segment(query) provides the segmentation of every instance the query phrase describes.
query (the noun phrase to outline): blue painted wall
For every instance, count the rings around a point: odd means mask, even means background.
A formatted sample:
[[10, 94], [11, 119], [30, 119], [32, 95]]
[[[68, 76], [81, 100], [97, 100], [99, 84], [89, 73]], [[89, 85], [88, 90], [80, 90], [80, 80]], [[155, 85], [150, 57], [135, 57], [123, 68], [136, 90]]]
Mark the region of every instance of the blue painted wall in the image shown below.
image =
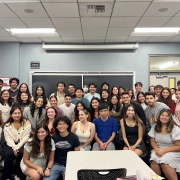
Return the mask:
[[[139, 43], [139, 49], [135, 51], [104, 51], [98, 52], [94, 51], [84, 52], [64, 52], [46, 53], [42, 48], [42, 44], [30, 44], [8, 43], [0, 43], [0, 76], [14, 76], [19, 78], [21, 82], [29, 82], [29, 71], [54, 71], [58, 72], [63, 71], [84, 71], [82, 72], [95, 71], [99, 72], [102, 71], [134, 71], [136, 75], [136, 81], [140, 81], [144, 84], [143, 90], [146, 91], [149, 85], [149, 55], [162, 55], [166, 54], [173, 55], [180, 55], [180, 43]], [[30, 70], [30, 61], [40, 61], [40, 69], [36, 70]]]

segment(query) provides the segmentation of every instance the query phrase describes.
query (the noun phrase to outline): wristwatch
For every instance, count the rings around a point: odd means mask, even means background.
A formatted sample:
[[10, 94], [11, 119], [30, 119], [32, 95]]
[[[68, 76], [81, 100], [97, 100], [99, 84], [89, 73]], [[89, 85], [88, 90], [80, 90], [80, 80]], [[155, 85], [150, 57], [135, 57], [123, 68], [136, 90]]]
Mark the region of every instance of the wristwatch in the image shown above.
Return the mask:
[[50, 170], [52, 169], [48, 167], [46, 169]]

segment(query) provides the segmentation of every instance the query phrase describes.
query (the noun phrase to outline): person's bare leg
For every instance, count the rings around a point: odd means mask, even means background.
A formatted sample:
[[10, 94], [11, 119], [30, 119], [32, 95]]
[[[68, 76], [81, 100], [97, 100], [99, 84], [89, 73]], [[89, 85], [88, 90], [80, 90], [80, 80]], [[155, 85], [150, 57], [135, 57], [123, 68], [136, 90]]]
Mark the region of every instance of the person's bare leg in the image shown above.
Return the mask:
[[134, 152], [139, 156], [140, 156], [144, 153], [139, 149], [135, 149]]
[[157, 175], [161, 176], [161, 166], [157, 163], [155, 161], [151, 161], [151, 168]]
[[24, 174], [28, 176], [28, 180], [40, 180], [41, 179], [41, 175], [38, 173], [37, 172], [35, 169], [30, 168], [26, 168], [26, 171], [25, 169]]
[[168, 165], [166, 164], [161, 164], [161, 167], [164, 173], [168, 180], [178, 180], [178, 179], [175, 169], [174, 169]]

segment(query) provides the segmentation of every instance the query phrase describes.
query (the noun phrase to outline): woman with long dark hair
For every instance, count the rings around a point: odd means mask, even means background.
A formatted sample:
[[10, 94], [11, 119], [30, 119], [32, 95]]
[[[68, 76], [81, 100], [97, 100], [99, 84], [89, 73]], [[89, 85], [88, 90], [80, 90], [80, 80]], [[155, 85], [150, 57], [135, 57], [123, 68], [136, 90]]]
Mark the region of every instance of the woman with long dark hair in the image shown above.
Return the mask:
[[30, 106], [31, 107], [26, 107], [23, 112], [23, 116], [31, 122], [32, 132], [32, 134], [34, 130], [37, 125], [45, 118], [45, 114], [46, 112], [44, 108], [43, 107], [43, 97], [41, 96], [36, 96], [34, 100]]
[[137, 93], [137, 97], [136, 102], [140, 104], [142, 106], [143, 110], [145, 110], [147, 106], [147, 103], [145, 101], [145, 93], [141, 91]]
[[53, 95], [49, 97], [49, 100], [50, 106], [47, 106], [46, 109], [49, 107], [51, 107], [55, 108], [58, 114], [58, 116], [63, 116], [63, 113], [61, 108], [56, 105], [58, 105], [58, 101], [57, 96]]
[[172, 100], [172, 96], [169, 88], [165, 87], [164, 87], [161, 92], [159, 97], [158, 102], [161, 102], [165, 104], [169, 107], [172, 114], [173, 116], [175, 112], [175, 110], [176, 104], [174, 100]]
[[118, 95], [119, 97], [119, 88], [117, 86], [113, 86], [111, 92], [111, 96], [114, 95]]
[[21, 162], [21, 168], [24, 174], [31, 180], [39, 180], [44, 176], [50, 176], [51, 174], [51, 167], [53, 166], [54, 160], [55, 150], [55, 146], [54, 142], [51, 138], [49, 130], [46, 124], [42, 123], [39, 123], [41, 124], [38, 124], [34, 132], [33, 138], [31, 142], [27, 142], [24, 147], [24, 151], [23, 158]]
[[19, 176], [19, 179], [22, 175], [20, 167], [20, 162], [22, 158], [23, 155], [24, 145], [27, 141], [29, 138], [31, 130], [31, 125], [29, 121], [23, 118], [21, 110], [19, 107], [13, 107], [10, 112], [10, 117], [4, 126], [4, 135], [6, 142], [3, 147], [4, 149], [5, 154], [4, 167], [2, 178], [2, 180], [10, 179], [13, 171], [13, 160], [16, 159], [16, 165], [14, 171], [18, 178]]
[[22, 83], [19, 87], [19, 90], [17, 96], [14, 97], [14, 102], [20, 102], [21, 100], [21, 94], [24, 92], [28, 95], [28, 99], [33, 100], [33, 96], [30, 94], [28, 86], [26, 83]]
[[122, 133], [123, 139], [125, 143], [123, 150], [131, 150], [135, 152], [138, 156], [142, 156], [143, 154], [147, 153], [147, 151], [143, 138], [144, 131], [145, 129], [144, 125], [142, 121], [138, 116], [133, 105], [131, 105], [131, 104], [127, 106], [127, 109], [125, 113], [125, 116], [120, 122]]
[[25, 108], [30, 106], [32, 102], [31, 101], [31, 97], [27, 94], [29, 93], [23, 92], [20, 94], [20, 98], [21, 99], [17, 98], [18, 100], [12, 105], [14, 106], [18, 106], [18, 104], [21, 108], [22, 113], [23, 112]]
[[103, 103], [107, 103], [109, 107], [110, 103], [110, 94], [108, 90], [106, 89], [102, 89], [100, 96], [101, 96], [100, 102]]
[[82, 110], [87, 110], [88, 114], [88, 121], [91, 121], [91, 117], [88, 109], [83, 101], [79, 101], [76, 105], [74, 109], [74, 113], [73, 122], [78, 121], [79, 121], [79, 111]]
[[99, 112], [98, 107], [100, 103], [100, 102], [99, 98], [95, 97], [93, 97], [90, 103], [90, 109], [91, 121], [92, 123], [94, 119], [99, 117]]
[[13, 102], [12, 98], [11, 98], [8, 90], [5, 90], [1, 91], [0, 106], [0, 120], [2, 125], [4, 125], [5, 121], [6, 123], [9, 118], [10, 116], [10, 111], [12, 106], [12, 102]]
[[55, 108], [53, 107], [48, 107], [46, 110], [45, 120], [44, 118], [43, 122], [48, 126], [49, 132], [50, 130], [50, 135], [53, 135], [55, 133], [55, 129], [53, 128], [53, 124], [55, 119], [58, 115], [58, 114]]
[[45, 108], [48, 103], [48, 98], [46, 97], [45, 90], [43, 86], [38, 86], [37, 88], [36, 86], [35, 92], [34, 99], [38, 96], [42, 96], [43, 100], [43, 108]]
[[134, 91], [133, 89], [129, 88], [125, 90], [128, 92], [131, 99], [132, 100], [134, 101], [135, 100]]
[[110, 106], [109, 113], [110, 111], [110, 116], [115, 118], [117, 122], [119, 128], [120, 125], [119, 123], [120, 121], [121, 111], [121, 107], [122, 107], [120, 103], [119, 104], [119, 99], [117, 95], [113, 95], [112, 97], [111, 95]]
[[152, 126], [150, 131], [148, 134], [151, 138], [150, 140], [152, 148], [150, 162], [151, 160], [151, 167], [153, 171], [157, 174], [161, 176], [161, 171], [163, 171], [168, 180], [178, 180], [178, 178], [176, 172], [180, 172], [180, 166], [179, 162], [180, 158], [180, 128], [174, 123], [172, 118], [171, 111], [167, 109], [162, 109], [160, 112], [159, 116], [158, 116], [156, 124]]

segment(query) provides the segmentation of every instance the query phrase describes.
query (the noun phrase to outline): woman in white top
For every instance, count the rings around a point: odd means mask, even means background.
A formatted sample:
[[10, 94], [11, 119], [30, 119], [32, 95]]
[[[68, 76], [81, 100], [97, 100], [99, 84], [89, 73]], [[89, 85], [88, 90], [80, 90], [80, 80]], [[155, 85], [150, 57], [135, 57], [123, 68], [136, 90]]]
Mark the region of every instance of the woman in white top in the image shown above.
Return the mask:
[[22, 113], [20, 107], [13, 107], [10, 112], [10, 116], [9, 120], [5, 123], [4, 128], [4, 135], [6, 142], [3, 147], [5, 154], [4, 168], [2, 176], [2, 180], [10, 179], [13, 169], [13, 160], [16, 159], [16, 164], [14, 172], [19, 178], [22, 175], [20, 167], [20, 162], [22, 158], [23, 155], [24, 145], [27, 141], [29, 138], [31, 129], [31, 125], [29, 121], [25, 119], [23, 119]]
[[74, 122], [72, 128], [71, 127], [71, 132], [75, 133], [78, 137], [81, 144], [81, 147], [80, 148], [86, 151], [90, 151], [91, 150], [91, 146], [90, 145], [94, 137], [95, 133], [95, 125], [87, 120], [88, 118], [88, 111], [84, 109], [84, 110], [79, 111], [79, 121]]
[[145, 101], [145, 93], [141, 91], [137, 93], [137, 101], [136, 99], [137, 103], [138, 103], [142, 106], [143, 110], [145, 110], [147, 106], [146, 102]]
[[8, 90], [4, 90], [1, 92], [0, 105], [0, 120], [3, 126], [5, 122], [9, 119], [10, 115], [11, 105], [12, 107], [12, 100], [13, 102], [12, 98], [11, 98]]
[[51, 138], [49, 130], [46, 124], [42, 123], [41, 123], [37, 125], [37, 126], [34, 133], [33, 139], [31, 142], [27, 142], [24, 147], [24, 151], [23, 158], [21, 162], [21, 168], [24, 174], [28, 176], [30, 180], [39, 180], [44, 176], [50, 176], [51, 172], [52, 171], [50, 171], [54, 163], [55, 146], [54, 142]]

